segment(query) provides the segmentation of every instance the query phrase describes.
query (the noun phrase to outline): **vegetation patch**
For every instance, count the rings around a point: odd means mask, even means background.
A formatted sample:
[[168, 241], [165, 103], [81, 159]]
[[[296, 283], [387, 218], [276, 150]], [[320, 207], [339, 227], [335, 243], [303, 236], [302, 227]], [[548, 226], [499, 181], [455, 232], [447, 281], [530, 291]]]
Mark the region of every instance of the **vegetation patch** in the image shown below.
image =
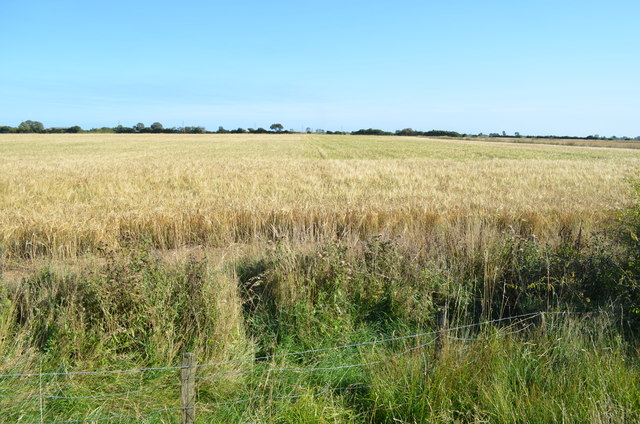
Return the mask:
[[[621, 173], [637, 160], [589, 150], [570, 152], [556, 146], [511, 152], [494, 146], [475, 147], [454, 159], [423, 159], [419, 156], [451, 154], [464, 146], [439, 141], [425, 147], [411, 144], [413, 159], [387, 159], [410, 154], [393, 148], [386, 152], [376, 139], [361, 138], [362, 150], [339, 139], [314, 136], [305, 140], [282, 139], [274, 144], [249, 148], [239, 139], [187, 142], [184, 158], [220, 148], [233, 163], [236, 148], [254, 153], [255, 173], [223, 175], [203, 159], [194, 167], [166, 160], [175, 148], [170, 140], [141, 168], [114, 164], [119, 153], [110, 146], [71, 145], [59, 178], [38, 189], [23, 181], [23, 191], [42, 194], [27, 212], [27, 196], [11, 184], [0, 186], [6, 214], [20, 211], [22, 221], [2, 221], [3, 270], [0, 305], [0, 422], [39, 422], [109, 420], [117, 422], [179, 422], [181, 403], [181, 363], [184, 352], [195, 353], [196, 414], [202, 422], [381, 423], [412, 422], [634, 422], [640, 420], [640, 365], [637, 339], [640, 327], [639, 187], [622, 179]], [[34, 162], [46, 168], [49, 158], [29, 159], [23, 149], [14, 153], [22, 158], [0, 178], [15, 179]], [[583, 197], [558, 201], [569, 208], [559, 210], [550, 198], [574, 191]], [[104, 149], [104, 164], [88, 158], [86, 149]], [[568, 175], [566, 169], [581, 170], [590, 178], [586, 183]], [[268, 157], [272, 146], [299, 158]], [[96, 178], [74, 179], [73, 165]], [[524, 170], [546, 170], [561, 182]], [[510, 175], [510, 190], [493, 177]], [[134, 181], [107, 176], [108, 167]], [[607, 193], [584, 187], [610, 183]], [[81, 209], [85, 214], [85, 226], [73, 221]], [[49, 222], [45, 202], [58, 219]], [[488, 192], [503, 202], [492, 207]], [[320, 148], [326, 158], [310, 159]], [[213, 190], [224, 181], [227, 191]], [[526, 201], [537, 206], [527, 212]]]

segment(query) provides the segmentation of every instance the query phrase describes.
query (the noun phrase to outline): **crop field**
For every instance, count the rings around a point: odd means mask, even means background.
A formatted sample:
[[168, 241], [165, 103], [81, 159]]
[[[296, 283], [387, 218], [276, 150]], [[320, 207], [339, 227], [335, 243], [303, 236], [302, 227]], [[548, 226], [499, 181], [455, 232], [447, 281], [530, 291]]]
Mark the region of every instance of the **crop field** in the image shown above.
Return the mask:
[[[640, 183], [640, 149], [550, 144], [464, 139], [298, 134], [233, 135], [115, 134], [0, 135], [0, 423], [112, 422], [121, 423], [178, 423], [184, 408], [184, 382], [194, 380], [196, 422], [281, 423], [640, 423]], [[194, 376], [184, 379], [181, 358], [186, 351], [198, 359]]]
[[148, 237], [157, 248], [172, 249], [193, 245], [219, 246], [277, 237], [312, 242], [339, 236], [361, 238], [380, 233], [419, 237], [432, 230], [445, 231], [482, 222], [500, 231], [522, 227], [548, 240], [571, 231], [596, 229], [628, 202], [629, 186], [626, 180], [640, 164], [640, 154], [638, 150], [515, 144], [417, 138], [297, 135], [208, 135], [204, 136], [156, 135], [2, 135], [0, 141], [0, 238], [5, 258], [74, 257], [104, 246], [115, 246], [124, 236]]

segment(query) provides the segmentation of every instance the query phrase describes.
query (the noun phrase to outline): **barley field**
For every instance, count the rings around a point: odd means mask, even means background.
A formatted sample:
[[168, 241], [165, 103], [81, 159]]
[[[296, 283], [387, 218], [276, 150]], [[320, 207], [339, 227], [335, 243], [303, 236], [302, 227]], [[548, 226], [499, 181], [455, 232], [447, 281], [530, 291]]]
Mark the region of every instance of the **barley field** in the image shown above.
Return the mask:
[[640, 163], [639, 150], [546, 145], [533, 145], [419, 138], [307, 135], [108, 135], [0, 135], [0, 240], [5, 258], [74, 257], [101, 247], [117, 245], [122, 238], [145, 236], [159, 249], [174, 249], [191, 245], [222, 246], [250, 241], [283, 238], [310, 242], [335, 237], [361, 238], [380, 233], [419, 236], [433, 230], [445, 230], [484, 222], [500, 231], [516, 227], [550, 240], [574, 230], [596, 228], [611, 218], [611, 212], [627, 204], [629, 188], [624, 178], [632, 175]]

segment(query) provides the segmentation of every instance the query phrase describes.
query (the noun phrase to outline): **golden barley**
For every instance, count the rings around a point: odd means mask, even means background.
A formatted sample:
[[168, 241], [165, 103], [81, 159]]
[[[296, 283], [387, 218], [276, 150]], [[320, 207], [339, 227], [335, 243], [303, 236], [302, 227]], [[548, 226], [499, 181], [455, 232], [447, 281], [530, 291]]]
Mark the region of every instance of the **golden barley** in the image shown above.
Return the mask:
[[382, 232], [407, 235], [419, 239], [432, 230], [463, 231], [480, 225], [500, 232], [514, 228], [551, 239], [578, 228], [595, 229], [629, 201], [629, 188], [623, 178], [633, 175], [640, 162], [638, 150], [393, 137], [293, 135], [4, 135], [0, 136], [0, 238], [5, 257], [72, 257], [105, 246], [115, 246], [125, 237], [145, 237], [158, 248], [170, 249], [193, 245], [222, 246], [232, 243], [279, 238], [306, 241], [345, 236], [359, 238]]

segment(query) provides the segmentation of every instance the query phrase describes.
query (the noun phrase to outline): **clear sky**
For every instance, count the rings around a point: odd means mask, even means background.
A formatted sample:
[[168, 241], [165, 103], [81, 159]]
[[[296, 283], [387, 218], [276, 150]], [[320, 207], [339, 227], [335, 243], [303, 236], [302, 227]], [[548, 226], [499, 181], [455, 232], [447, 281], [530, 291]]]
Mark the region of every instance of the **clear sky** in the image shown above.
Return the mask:
[[267, 127], [276, 121], [292, 129], [315, 128], [352, 130], [371, 127], [392, 130], [408, 127], [421, 130], [445, 129], [471, 133], [500, 132], [530, 134], [640, 136], [640, 0], [574, 0], [304, 1], [146, 1], [0, 0], [0, 125], [17, 125], [25, 119], [38, 120], [49, 126], [80, 125], [84, 128], [158, 122], [166, 126], [201, 125], [208, 128]]

